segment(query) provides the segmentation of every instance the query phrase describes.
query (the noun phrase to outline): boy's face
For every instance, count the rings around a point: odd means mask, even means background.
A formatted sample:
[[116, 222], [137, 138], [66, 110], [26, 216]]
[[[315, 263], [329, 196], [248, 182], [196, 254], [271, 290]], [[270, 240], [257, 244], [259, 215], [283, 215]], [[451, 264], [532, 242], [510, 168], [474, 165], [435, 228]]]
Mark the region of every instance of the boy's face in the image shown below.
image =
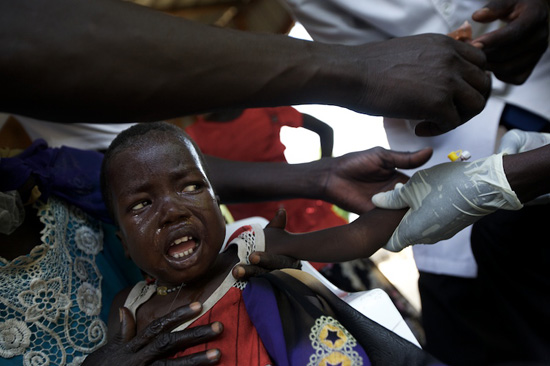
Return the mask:
[[118, 233], [126, 252], [141, 269], [153, 276], [163, 285], [177, 285], [183, 282], [189, 282], [207, 274], [208, 269], [215, 261], [225, 236], [225, 224], [212, 188], [194, 147], [189, 141], [183, 142], [167, 133], [162, 133], [161, 138], [149, 139], [135, 147], [124, 150], [114, 156], [107, 170], [110, 192], [120, 229]]

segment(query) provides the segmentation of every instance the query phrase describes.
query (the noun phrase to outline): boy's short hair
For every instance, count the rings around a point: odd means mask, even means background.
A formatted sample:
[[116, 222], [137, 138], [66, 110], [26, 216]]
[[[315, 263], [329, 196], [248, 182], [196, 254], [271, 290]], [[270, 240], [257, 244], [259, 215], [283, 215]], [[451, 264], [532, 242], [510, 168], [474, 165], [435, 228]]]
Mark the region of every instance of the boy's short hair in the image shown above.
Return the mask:
[[[182, 141], [190, 141], [195, 148], [199, 156], [200, 161], [208, 176], [208, 167], [201, 151], [191, 137], [182, 129], [172, 124], [165, 122], [151, 122], [149, 123], [139, 123], [134, 125], [118, 134], [105, 152], [101, 168], [100, 177], [100, 181], [102, 196], [108, 211], [115, 223], [118, 224], [114, 212], [114, 204], [108, 190], [109, 184], [107, 177], [107, 169], [112, 159], [119, 153], [129, 148], [136, 147], [136, 142], [154, 139], [153, 135], [149, 134], [155, 132], [164, 133], [168, 133]], [[159, 139], [158, 144], [164, 141]]]

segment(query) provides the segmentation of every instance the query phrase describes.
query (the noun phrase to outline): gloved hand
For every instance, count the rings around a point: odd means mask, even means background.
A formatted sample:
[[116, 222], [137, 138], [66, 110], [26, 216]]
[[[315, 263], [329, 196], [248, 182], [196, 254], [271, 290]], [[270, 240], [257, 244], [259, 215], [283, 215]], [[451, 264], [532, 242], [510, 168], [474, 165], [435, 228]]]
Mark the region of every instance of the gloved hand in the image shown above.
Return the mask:
[[550, 144], [550, 134], [537, 132], [524, 131], [516, 129], [512, 129], [504, 134], [501, 140], [498, 152], [506, 154], [513, 154], [520, 153], [538, 148], [548, 144]]
[[[548, 144], [550, 144], [550, 133], [545, 133], [525, 131], [514, 129], [505, 133], [501, 140], [498, 152], [505, 154], [513, 154], [520, 153], [538, 148]], [[526, 205], [531, 205], [550, 204], [550, 194], [544, 194], [526, 203]]]
[[397, 184], [394, 190], [377, 194], [372, 197], [372, 201], [377, 207], [390, 209], [410, 208], [394, 232], [385, 248], [391, 251], [399, 251], [412, 244], [432, 244], [451, 237], [480, 218], [499, 209], [514, 210], [520, 209], [522, 205], [508, 183], [503, 169], [502, 154], [497, 154], [471, 162], [456, 162], [440, 164], [427, 169], [416, 172], [406, 184]]

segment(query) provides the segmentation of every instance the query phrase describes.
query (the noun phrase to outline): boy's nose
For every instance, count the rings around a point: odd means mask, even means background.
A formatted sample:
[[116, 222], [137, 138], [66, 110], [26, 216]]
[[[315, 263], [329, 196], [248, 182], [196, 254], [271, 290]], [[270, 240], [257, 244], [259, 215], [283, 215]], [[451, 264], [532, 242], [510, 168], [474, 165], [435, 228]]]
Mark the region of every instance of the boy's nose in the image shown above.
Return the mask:
[[167, 197], [164, 200], [161, 211], [161, 224], [166, 225], [191, 216], [191, 212], [177, 195], [173, 196]]

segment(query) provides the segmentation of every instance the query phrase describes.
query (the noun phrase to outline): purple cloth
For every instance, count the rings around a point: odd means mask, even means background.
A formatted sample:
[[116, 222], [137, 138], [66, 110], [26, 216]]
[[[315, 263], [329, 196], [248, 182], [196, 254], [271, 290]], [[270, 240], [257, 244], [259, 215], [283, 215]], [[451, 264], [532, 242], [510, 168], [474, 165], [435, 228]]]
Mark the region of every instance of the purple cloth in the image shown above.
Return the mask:
[[42, 194], [41, 199], [45, 200], [52, 194], [65, 200], [89, 214], [105, 222], [112, 223], [101, 195], [99, 177], [103, 154], [89, 150], [81, 150], [69, 147], [49, 148], [45, 140], [37, 139], [31, 146], [15, 157], [0, 159], [0, 191], [16, 190], [27, 181], [33, 175]]
[[[277, 366], [299, 366], [306, 365], [311, 362], [310, 358], [322, 355], [327, 356], [332, 352], [344, 355], [343, 359], [352, 360], [347, 358], [349, 354], [354, 353], [363, 361], [361, 365], [368, 366], [372, 363], [360, 344], [353, 345], [347, 340], [345, 350], [337, 347], [320, 350], [321, 338], [315, 338], [312, 329], [319, 324], [318, 322], [322, 316], [327, 316], [335, 317], [329, 304], [325, 302], [302, 284], [289, 276], [283, 281], [279, 281], [275, 276], [267, 275], [251, 278], [243, 292], [243, 297], [247, 311], [269, 355]], [[335, 332], [328, 343], [341, 339]]]
[[[364, 365], [442, 366], [442, 363], [409, 341], [366, 317], [337, 297], [325, 287], [310, 287], [296, 278], [281, 271], [274, 271], [250, 279], [242, 294], [248, 314], [275, 365], [305, 365], [313, 363], [318, 364], [325, 362], [331, 364], [351, 363]], [[344, 335], [336, 330], [345, 329]], [[346, 333], [356, 339], [356, 344]]]
[[287, 358], [283, 356], [288, 354], [286, 347], [285, 339], [277, 304], [272, 287], [263, 279], [258, 278], [254, 280], [254, 284], [249, 283], [243, 292], [243, 297], [247, 311], [253, 322], [256, 329], [269, 354], [278, 366], [290, 366]]

